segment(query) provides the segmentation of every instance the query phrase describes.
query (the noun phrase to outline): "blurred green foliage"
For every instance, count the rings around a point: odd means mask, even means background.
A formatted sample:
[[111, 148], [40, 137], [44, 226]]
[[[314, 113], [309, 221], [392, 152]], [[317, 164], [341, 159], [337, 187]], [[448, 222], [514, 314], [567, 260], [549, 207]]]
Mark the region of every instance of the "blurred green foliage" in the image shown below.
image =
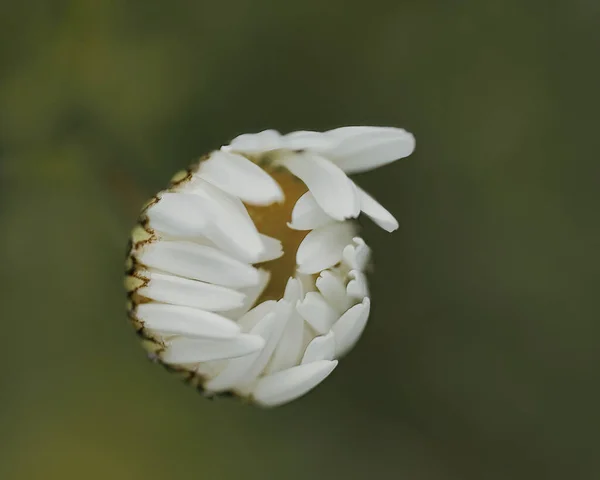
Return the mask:
[[[600, 4], [596, 1], [462, 1], [406, 0], [269, 2], [264, 0], [180, 1], [49, 1], [3, 2], [0, 20], [0, 268], [3, 371], [0, 375], [1, 480], [140, 479], [189, 478], [474, 480], [600, 478], [598, 403], [600, 235], [598, 216], [600, 73]], [[361, 177], [359, 182], [400, 218], [401, 230], [390, 236], [365, 222], [365, 234], [375, 251], [376, 268], [371, 283], [375, 301], [370, 324], [361, 342], [324, 384], [301, 401], [267, 412], [230, 401], [210, 402], [147, 361], [125, 317], [121, 275], [127, 235], [142, 202], [192, 159], [241, 133], [264, 129], [322, 129], [351, 124], [396, 125], [415, 132], [418, 146], [415, 156]]]

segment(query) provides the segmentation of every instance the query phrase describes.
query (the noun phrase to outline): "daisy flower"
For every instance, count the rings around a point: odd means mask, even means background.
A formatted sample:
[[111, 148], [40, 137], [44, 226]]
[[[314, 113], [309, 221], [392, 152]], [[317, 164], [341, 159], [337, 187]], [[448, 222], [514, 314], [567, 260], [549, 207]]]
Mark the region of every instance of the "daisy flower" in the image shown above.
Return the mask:
[[304, 395], [331, 374], [340, 359], [355, 345], [365, 328], [371, 305], [365, 270], [369, 262], [370, 249], [358, 233], [356, 219], [362, 212], [388, 233], [398, 228], [398, 223], [390, 213], [349, 178], [348, 174], [371, 170], [412, 154], [415, 146], [414, 136], [399, 128], [358, 126], [338, 128], [324, 132], [299, 131], [284, 135], [272, 130], [238, 136], [229, 144], [205, 156], [187, 170], [176, 174], [168, 188], [148, 201], [132, 234], [126, 277], [129, 315], [150, 356], [187, 380], [207, 395], [234, 394], [260, 406], [278, 406]]

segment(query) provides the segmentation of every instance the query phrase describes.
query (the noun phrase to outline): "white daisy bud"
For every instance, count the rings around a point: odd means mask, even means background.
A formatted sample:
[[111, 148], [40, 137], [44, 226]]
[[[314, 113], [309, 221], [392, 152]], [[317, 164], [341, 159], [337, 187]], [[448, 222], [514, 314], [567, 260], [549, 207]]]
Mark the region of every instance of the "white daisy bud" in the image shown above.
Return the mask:
[[182, 376], [208, 396], [227, 393], [240, 396], [266, 408], [287, 403], [307, 393], [324, 380], [359, 339], [368, 321], [370, 302], [366, 273], [370, 251], [363, 239], [357, 236], [356, 219], [362, 211], [383, 229], [391, 232], [399, 227], [394, 217], [346, 175], [371, 169], [410, 155], [416, 146], [413, 135], [401, 129], [386, 127], [346, 127], [324, 132], [303, 131], [282, 135], [273, 130], [238, 136], [230, 144], [206, 156], [188, 170], [175, 175], [169, 187], [155, 196], [144, 208], [132, 236], [125, 283], [128, 293], [130, 318], [152, 357]]

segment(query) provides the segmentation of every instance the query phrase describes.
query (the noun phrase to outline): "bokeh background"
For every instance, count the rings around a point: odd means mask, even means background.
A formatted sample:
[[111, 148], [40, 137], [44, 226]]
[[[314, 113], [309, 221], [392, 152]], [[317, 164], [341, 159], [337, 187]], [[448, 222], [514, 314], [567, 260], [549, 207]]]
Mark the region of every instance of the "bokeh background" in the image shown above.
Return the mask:
[[[256, 0], [183, 1], [2, 1], [0, 19], [0, 352], [0, 480], [141, 479], [409, 479], [413, 480], [600, 479], [599, 298], [600, 263], [599, 182], [600, 3], [595, 0], [534, 1], [341, 0], [284, 2]], [[228, 400], [210, 402], [147, 360], [125, 316], [121, 274], [128, 232], [143, 201], [164, 185], [173, 173], [203, 153], [242, 133], [271, 127], [281, 130], [324, 129], [351, 124], [396, 125], [416, 133], [418, 148], [412, 157], [359, 177], [359, 182], [400, 218], [401, 230], [390, 236], [366, 221], [364, 234], [375, 250], [376, 269], [371, 281], [375, 299], [370, 324], [361, 342], [326, 382], [305, 398], [279, 409], [263, 411]]]

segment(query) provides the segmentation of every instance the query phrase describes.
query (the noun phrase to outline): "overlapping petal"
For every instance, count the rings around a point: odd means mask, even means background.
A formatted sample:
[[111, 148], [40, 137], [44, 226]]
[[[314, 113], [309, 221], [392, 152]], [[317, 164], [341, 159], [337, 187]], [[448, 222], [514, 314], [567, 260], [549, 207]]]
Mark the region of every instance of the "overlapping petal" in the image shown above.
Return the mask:
[[360, 201], [354, 185], [342, 170], [324, 157], [311, 153], [304, 152], [284, 155], [278, 162], [284, 166], [294, 175], [303, 181], [307, 186], [316, 202], [326, 214], [337, 220], [343, 220], [356, 217], [360, 211]]
[[198, 173], [200, 177], [231, 195], [239, 198], [244, 202], [251, 205], [269, 205], [275, 202], [281, 202], [284, 197], [281, 188], [271, 176], [256, 164], [241, 155], [223, 151], [214, 151], [207, 159], [203, 161]]

